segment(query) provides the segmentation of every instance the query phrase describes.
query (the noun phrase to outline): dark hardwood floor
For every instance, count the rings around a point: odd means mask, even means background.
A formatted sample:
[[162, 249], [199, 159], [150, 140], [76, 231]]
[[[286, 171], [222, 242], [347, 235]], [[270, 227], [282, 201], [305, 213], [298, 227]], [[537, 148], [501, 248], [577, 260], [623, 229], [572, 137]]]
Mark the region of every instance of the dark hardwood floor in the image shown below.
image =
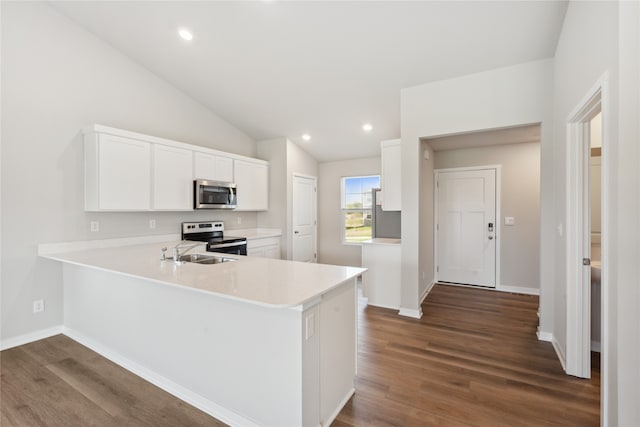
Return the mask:
[[23, 427], [40, 426], [59, 427], [110, 426], [159, 426], [221, 426], [225, 425], [113, 363], [94, 352], [63, 335], [53, 337], [4, 351], [0, 354], [1, 372], [0, 390], [1, 410], [0, 427]]
[[333, 423], [333, 427], [358, 426], [560, 426], [599, 426], [600, 383], [598, 354], [594, 354], [592, 380], [585, 380], [565, 375], [550, 343], [540, 342], [536, 337], [538, 297], [505, 293], [481, 289], [442, 285], [436, 285], [422, 305], [423, 315], [420, 321], [399, 317], [396, 311], [362, 306], [359, 312], [359, 349], [356, 393]]
[[[359, 312], [359, 348], [356, 393], [339, 415], [332, 426], [518, 426], [557, 425], [594, 426], [599, 424], [599, 359], [594, 360], [594, 373], [591, 381], [565, 376], [550, 344], [537, 341], [535, 334], [538, 298], [469, 288], [437, 285], [423, 304], [424, 318], [417, 320], [399, 317], [395, 311], [361, 306]], [[1, 426], [218, 426], [223, 424], [139, 378], [65, 336], [59, 336], [0, 352], [1, 375], [0, 388]]]

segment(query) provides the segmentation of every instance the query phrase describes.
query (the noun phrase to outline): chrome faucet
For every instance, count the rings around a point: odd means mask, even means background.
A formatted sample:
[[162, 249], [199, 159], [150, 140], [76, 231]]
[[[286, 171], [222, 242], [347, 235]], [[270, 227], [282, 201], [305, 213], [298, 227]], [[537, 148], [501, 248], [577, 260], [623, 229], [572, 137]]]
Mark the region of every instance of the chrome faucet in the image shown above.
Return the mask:
[[[194, 243], [187, 245], [186, 244], [187, 240], [182, 241], [172, 248], [174, 262], [179, 263], [181, 262], [180, 258], [195, 247], [202, 245], [202, 243]], [[181, 253], [179, 250], [183, 248], [187, 248]]]

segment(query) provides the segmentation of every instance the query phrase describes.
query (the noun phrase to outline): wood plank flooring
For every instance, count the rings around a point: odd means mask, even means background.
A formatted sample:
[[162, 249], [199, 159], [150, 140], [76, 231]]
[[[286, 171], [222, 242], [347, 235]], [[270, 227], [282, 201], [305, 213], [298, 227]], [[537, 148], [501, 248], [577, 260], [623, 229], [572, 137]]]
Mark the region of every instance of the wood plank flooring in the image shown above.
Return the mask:
[[[338, 416], [332, 426], [532, 426], [559, 425], [592, 426], [599, 425], [599, 370], [595, 369], [591, 381], [565, 376], [550, 344], [537, 341], [535, 334], [538, 298], [476, 289], [437, 285], [423, 304], [424, 317], [418, 320], [399, 317], [395, 311], [361, 305], [359, 312], [359, 348], [356, 393]], [[65, 336], [61, 335], [1, 352], [0, 423], [1, 427], [26, 426], [219, 426], [224, 424], [146, 382]]]
[[20, 427], [43, 426], [51, 427], [118, 426], [167, 426], [223, 426], [226, 425], [158, 388], [65, 336], [60, 335], [4, 351], [0, 355], [1, 370], [0, 393], [0, 427]]
[[538, 297], [497, 292], [483, 289], [436, 285], [422, 305], [423, 317], [417, 320], [399, 317], [396, 311], [362, 306], [359, 312], [359, 348], [356, 393], [333, 423], [334, 427], [357, 426], [593, 426], [599, 425], [600, 385], [599, 358], [594, 354], [592, 380], [585, 380], [565, 375], [550, 343], [540, 342], [536, 337]]

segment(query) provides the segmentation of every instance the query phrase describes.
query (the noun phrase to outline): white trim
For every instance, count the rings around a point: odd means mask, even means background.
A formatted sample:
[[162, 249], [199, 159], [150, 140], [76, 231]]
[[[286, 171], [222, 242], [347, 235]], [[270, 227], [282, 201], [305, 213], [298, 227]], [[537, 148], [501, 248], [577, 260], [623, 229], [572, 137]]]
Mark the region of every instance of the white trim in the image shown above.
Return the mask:
[[109, 239], [67, 242], [38, 244], [38, 255], [43, 256], [67, 252], [81, 251], [93, 249], [111, 248], [116, 247], [155, 243], [180, 241], [180, 234], [168, 234], [164, 235], [156, 235]]
[[3, 340], [0, 344], [0, 351], [6, 350], [15, 347], [31, 343], [40, 340], [48, 338], [63, 333], [63, 325], [52, 327], [32, 332], [7, 339]]
[[351, 397], [355, 394], [355, 388], [351, 388], [345, 396], [332, 414], [321, 424], [318, 425], [322, 426], [330, 426], [337, 417]]
[[539, 341], [549, 342], [553, 342], [554, 340], [553, 335], [551, 332], [537, 331], [537, 336]]
[[412, 318], [419, 319], [421, 318], [423, 313], [422, 312], [421, 308], [417, 309], [413, 309], [401, 308], [400, 309], [398, 313], [399, 315]]
[[423, 293], [420, 298], [419, 305], [421, 305], [424, 301], [435, 285], [435, 280], [429, 284]]
[[563, 369], [566, 373], [566, 358], [558, 342], [554, 336], [551, 341], [554, 349]]
[[169, 393], [223, 422], [233, 426], [246, 426], [255, 427], [259, 426], [255, 422], [227, 409], [204, 397], [185, 388], [163, 376], [125, 357], [106, 346], [78, 332], [64, 326], [62, 333], [81, 344], [87, 347], [118, 365]]
[[[434, 169], [434, 221], [433, 225], [434, 239], [434, 282], [438, 282], [438, 267], [439, 263], [438, 256], [438, 251], [439, 231], [437, 227], [439, 223], [438, 213], [439, 189], [439, 173], [472, 171], [485, 170], [495, 170], [495, 220], [494, 224], [495, 230], [494, 234], [496, 242], [495, 247], [495, 270], [494, 274], [495, 286], [486, 288], [496, 289], [500, 287], [501, 281], [501, 207], [501, 193], [502, 165], [498, 164], [490, 165], [452, 168]], [[471, 285], [475, 287], [481, 285]]]
[[539, 288], [524, 287], [512, 286], [506, 286], [502, 285], [499, 287], [494, 288], [496, 291], [512, 293], [528, 295], [540, 295], [540, 291]]
[[[608, 270], [609, 236], [609, 192], [604, 190], [609, 187], [611, 165], [610, 152], [610, 126], [609, 81], [608, 72], [605, 72], [577, 105], [567, 118], [566, 151], [566, 264], [566, 314], [567, 318], [566, 343], [566, 373], [580, 377], [591, 378], [591, 338], [590, 323], [591, 317], [590, 270], [580, 262], [588, 250], [590, 234], [590, 222], [584, 208], [584, 203], [588, 198], [588, 186], [581, 184], [587, 179], [590, 151], [588, 136], [588, 122], [599, 109], [602, 113], [602, 193], [601, 208], [602, 212], [601, 261], [603, 266], [601, 279], [602, 289], [601, 309], [602, 315], [601, 329], [603, 345], [606, 349], [608, 344], [609, 304]], [[602, 388], [601, 409], [605, 410], [609, 395], [608, 386], [608, 352], [604, 351], [602, 367]]]

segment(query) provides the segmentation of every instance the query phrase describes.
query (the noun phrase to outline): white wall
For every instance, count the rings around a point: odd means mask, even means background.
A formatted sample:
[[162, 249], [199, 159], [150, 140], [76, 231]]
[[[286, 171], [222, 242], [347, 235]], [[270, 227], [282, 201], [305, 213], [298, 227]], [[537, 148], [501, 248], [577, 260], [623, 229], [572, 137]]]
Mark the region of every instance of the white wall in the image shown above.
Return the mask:
[[[538, 123], [542, 123], [541, 154], [542, 164], [551, 157], [551, 114], [552, 60], [548, 59], [403, 89], [401, 93], [401, 110], [403, 206], [402, 215], [403, 228], [402, 235], [402, 307], [408, 313], [420, 314], [419, 299], [433, 276], [433, 257], [423, 257], [424, 244], [419, 241], [426, 238], [429, 242], [433, 242], [433, 221], [421, 221], [424, 209], [433, 210], [433, 200], [421, 200], [429, 189], [421, 189], [421, 180], [429, 171], [422, 158], [421, 139], [452, 134]], [[550, 250], [552, 200], [545, 198], [544, 194], [552, 194], [552, 176], [542, 170], [541, 250], [541, 326], [550, 332], [553, 323], [551, 277], [553, 259]], [[427, 279], [421, 279], [423, 272]], [[550, 167], [547, 172], [553, 173]]]
[[272, 228], [278, 228], [282, 229], [281, 248], [281, 258], [286, 259], [293, 259], [291, 254], [293, 221], [292, 217], [293, 199], [293, 174], [299, 174], [317, 177], [318, 171], [318, 163], [314, 158], [297, 145], [285, 138], [272, 139], [274, 140], [261, 141], [257, 143], [258, 157], [270, 162], [270, 192], [269, 211], [259, 212], [257, 221], [259, 227]]
[[611, 386], [615, 386], [613, 380], [618, 379], [617, 394], [619, 399], [617, 403], [618, 425], [640, 425], [640, 406], [637, 401], [640, 394], [640, 369], [638, 365], [640, 358], [640, 279], [640, 185], [640, 124], [640, 2], [621, 2], [619, 8], [619, 103], [618, 110], [619, 118], [617, 178], [619, 185], [618, 197], [614, 212], [618, 239], [615, 243], [619, 257], [617, 261], [617, 301], [610, 301], [609, 311], [618, 325], [617, 340], [619, 358], [617, 376], [611, 378]]
[[[505, 145], [441, 151], [435, 153], [435, 168], [439, 169], [491, 165], [501, 165], [501, 218], [496, 218], [500, 223], [501, 260], [500, 279], [500, 286], [527, 288], [532, 291], [539, 290], [540, 278], [539, 269], [540, 247], [540, 143], [519, 143]], [[515, 226], [505, 226], [503, 218], [508, 216], [515, 217]]]
[[[97, 123], [251, 156], [255, 154], [255, 144], [250, 138], [210, 111], [61, 15], [45, 3], [19, 2], [2, 2], [2, 76], [2, 216], [2, 340], [58, 325], [62, 323], [62, 294], [60, 265], [36, 257], [36, 248], [39, 243], [179, 232], [179, 223], [184, 220], [222, 219], [234, 224], [239, 213], [224, 213], [217, 211], [173, 213], [87, 213], [83, 211], [83, 170], [80, 131], [83, 126]], [[46, 299], [46, 312], [32, 315], [32, 300]], [[256, 226], [256, 213], [241, 213], [244, 228]], [[100, 233], [89, 233], [89, 221], [100, 221]], [[151, 218], [157, 219], [157, 229], [149, 230], [148, 223]]]
[[287, 259], [287, 247], [286, 243], [288, 238], [287, 229], [287, 150], [286, 139], [281, 138], [265, 141], [259, 141], [257, 144], [257, 156], [261, 159], [269, 161], [269, 209], [263, 212], [259, 212], [257, 216], [257, 222], [259, 227], [268, 228], [277, 228], [282, 230], [283, 236], [280, 243], [281, 247], [281, 258]]
[[319, 262], [329, 264], [353, 266], [361, 266], [362, 258], [361, 245], [346, 245], [342, 243], [342, 233], [341, 186], [341, 178], [351, 176], [377, 175], [381, 174], [381, 161], [379, 157], [348, 160], [322, 163], [319, 164], [318, 194], [318, 254]]

